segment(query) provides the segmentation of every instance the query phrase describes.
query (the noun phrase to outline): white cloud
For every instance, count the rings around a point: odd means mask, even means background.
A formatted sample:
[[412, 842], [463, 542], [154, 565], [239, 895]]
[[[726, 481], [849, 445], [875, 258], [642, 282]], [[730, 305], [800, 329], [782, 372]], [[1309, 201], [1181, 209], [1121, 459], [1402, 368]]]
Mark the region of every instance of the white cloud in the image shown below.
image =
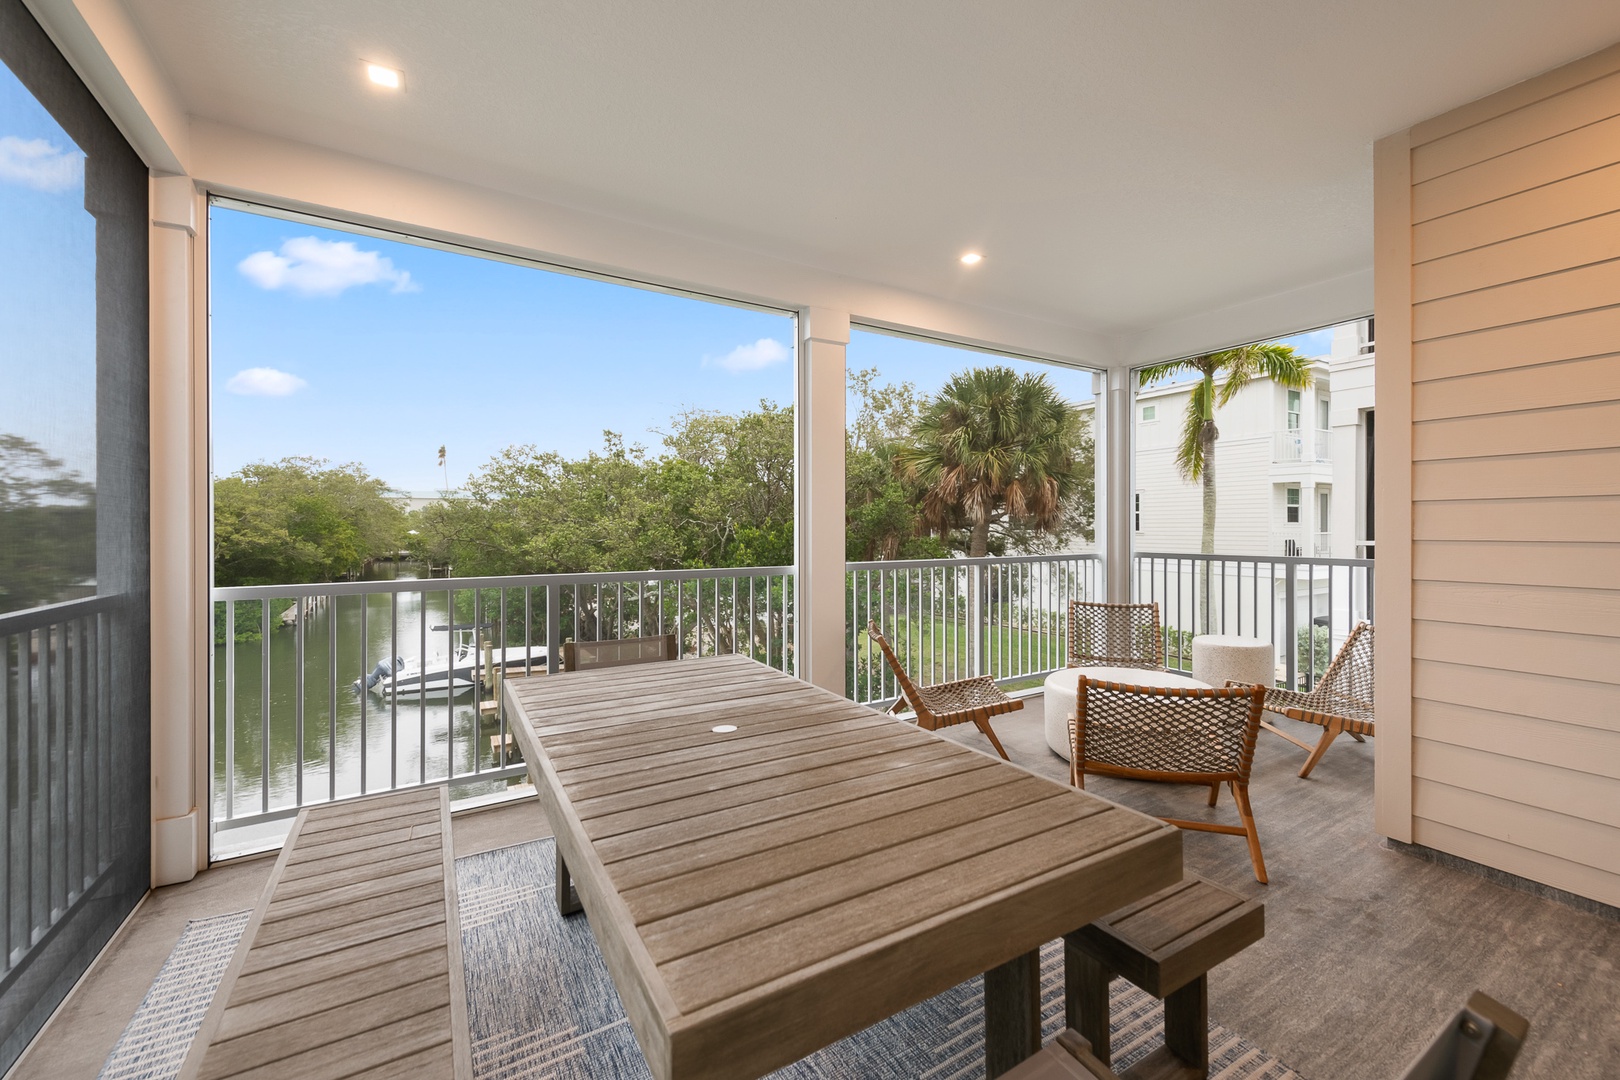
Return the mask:
[[307, 382], [298, 376], [272, 368], [264, 367], [254, 367], [239, 372], [230, 378], [226, 384], [226, 390], [237, 395], [252, 396], [282, 397], [290, 395], [308, 386]]
[[62, 149], [43, 139], [25, 140], [15, 136], [0, 137], [0, 179], [16, 183], [49, 193], [59, 193], [77, 187], [82, 181], [84, 156], [76, 149]]
[[703, 366], [718, 366], [734, 374], [755, 371], [789, 360], [791, 353], [786, 346], [772, 338], [763, 338], [753, 343], [738, 346], [725, 356], [717, 359], [704, 357]]
[[351, 241], [328, 241], [311, 236], [291, 239], [282, 244], [279, 252], [259, 251], [239, 262], [238, 270], [251, 281], [267, 290], [287, 289], [304, 296], [335, 296], [354, 286], [373, 284], [391, 284], [394, 293], [416, 291], [420, 288], [406, 271], [397, 269], [388, 258], [375, 251], [361, 251]]

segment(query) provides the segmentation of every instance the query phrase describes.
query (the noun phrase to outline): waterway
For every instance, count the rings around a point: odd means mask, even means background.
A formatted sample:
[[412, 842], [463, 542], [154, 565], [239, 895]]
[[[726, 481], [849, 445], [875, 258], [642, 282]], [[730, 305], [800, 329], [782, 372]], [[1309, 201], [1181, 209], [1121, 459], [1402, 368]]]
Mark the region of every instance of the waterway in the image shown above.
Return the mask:
[[[214, 648], [213, 799], [216, 856], [276, 843], [290, 825], [290, 815], [280, 821], [236, 827], [232, 819], [409, 784], [461, 777], [500, 766], [490, 739], [501, 731], [495, 714], [481, 714], [471, 690], [454, 698], [390, 698], [356, 690], [352, 684], [390, 655], [414, 661], [421, 653], [424, 636], [429, 663], [445, 660], [452, 652], [448, 594], [443, 590], [334, 598], [304, 622], [302, 638], [303, 710], [299, 720], [299, 632], [278, 617], [285, 603], [272, 605], [271, 634], [234, 642], [234, 663], [228, 663], [229, 644]], [[511, 780], [471, 781], [453, 787], [456, 798], [494, 795], [508, 788]], [[419, 577], [421, 566], [383, 563], [367, 574], [368, 580]], [[238, 601], [238, 625], [258, 626], [261, 618], [258, 602]], [[233, 676], [234, 692], [227, 701], [227, 673]], [[268, 671], [268, 724], [264, 719]], [[227, 739], [228, 720], [235, 736]]]

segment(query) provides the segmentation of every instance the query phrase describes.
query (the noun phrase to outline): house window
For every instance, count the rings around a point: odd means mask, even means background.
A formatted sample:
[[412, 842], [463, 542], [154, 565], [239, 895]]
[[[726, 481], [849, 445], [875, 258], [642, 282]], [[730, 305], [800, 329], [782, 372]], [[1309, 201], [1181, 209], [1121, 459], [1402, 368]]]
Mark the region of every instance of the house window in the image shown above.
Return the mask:
[[1294, 432], [1301, 427], [1301, 393], [1297, 390], [1287, 390], [1287, 429]]
[[1134, 531], [1140, 532], [1142, 527], [1141, 518], [1142, 496], [1138, 491], [1133, 498], [1133, 513]]
[[1325, 431], [1329, 430], [1331, 426], [1330, 419], [1330, 399], [1320, 396], [1317, 400], [1317, 424], [1318, 430]]
[[1156, 421], [1156, 405], [1143, 405], [1141, 411], [1141, 420], [1144, 422]]
[[1331, 494], [1329, 489], [1320, 489], [1317, 494], [1317, 508], [1318, 516], [1316, 528], [1318, 532], [1330, 532], [1331, 512]]
[[1296, 525], [1300, 520], [1300, 501], [1301, 493], [1299, 487], [1290, 487], [1286, 489], [1286, 501], [1285, 522]]

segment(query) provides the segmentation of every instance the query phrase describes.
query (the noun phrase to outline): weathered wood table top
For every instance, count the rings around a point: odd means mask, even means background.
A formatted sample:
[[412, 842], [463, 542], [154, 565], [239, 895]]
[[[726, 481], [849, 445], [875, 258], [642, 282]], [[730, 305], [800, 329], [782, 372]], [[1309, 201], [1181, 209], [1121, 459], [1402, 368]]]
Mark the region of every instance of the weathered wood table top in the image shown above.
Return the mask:
[[744, 658], [727, 656], [508, 681], [505, 692], [514, 731], [534, 772], [543, 806], [643, 1052], [657, 1080], [756, 1078], [1181, 879], [1181, 839], [1174, 827], [984, 755]]

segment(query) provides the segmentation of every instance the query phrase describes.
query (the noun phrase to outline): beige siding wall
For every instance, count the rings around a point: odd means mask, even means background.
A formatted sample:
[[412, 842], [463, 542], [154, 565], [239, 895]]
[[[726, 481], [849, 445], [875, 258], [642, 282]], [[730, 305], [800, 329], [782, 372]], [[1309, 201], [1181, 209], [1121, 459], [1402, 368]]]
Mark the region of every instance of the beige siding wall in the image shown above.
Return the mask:
[[[1393, 486], [1409, 490], [1410, 574], [1389, 575], [1380, 557], [1380, 611], [1398, 632], [1379, 638], [1390, 672], [1381, 672], [1380, 699], [1393, 721], [1381, 734], [1405, 743], [1380, 750], [1380, 827], [1415, 841], [1611, 904], [1620, 904], [1620, 50], [1619, 46], [1416, 127], [1380, 146], [1379, 238], [1380, 468], [1386, 474], [1406, 471], [1397, 449], [1410, 447], [1410, 473]], [[1386, 389], [1386, 337], [1404, 318], [1410, 377]], [[1392, 645], [1409, 635], [1411, 666], [1404, 673]], [[1404, 204], [1391, 193], [1394, 183], [1408, 191]]]

